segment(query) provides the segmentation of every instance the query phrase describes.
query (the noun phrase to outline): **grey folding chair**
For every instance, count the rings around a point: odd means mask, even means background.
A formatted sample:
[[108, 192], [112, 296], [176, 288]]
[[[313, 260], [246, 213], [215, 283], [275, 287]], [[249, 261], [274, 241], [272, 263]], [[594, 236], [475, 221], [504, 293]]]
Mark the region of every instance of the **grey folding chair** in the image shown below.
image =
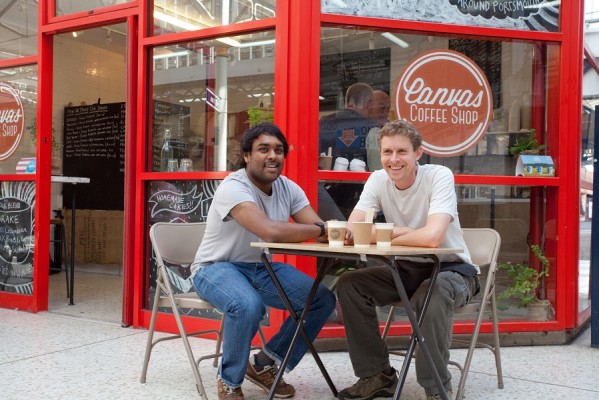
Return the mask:
[[[223, 314], [219, 330], [211, 329], [193, 332], [186, 332], [180, 314], [181, 309], [217, 310], [212, 304], [199, 298], [195, 292], [174, 294], [165, 262], [177, 265], [190, 265], [194, 260], [196, 252], [203, 238], [205, 230], [205, 223], [171, 223], [157, 222], [150, 229], [150, 238], [156, 259], [157, 269], [156, 290], [154, 299], [147, 343], [140, 382], [145, 383], [150, 356], [153, 349], [156, 344], [163, 341], [181, 338], [183, 342], [196, 382], [197, 389], [201, 397], [207, 399], [199, 370], [199, 363], [206, 359], [214, 359], [213, 365], [217, 367], [217, 360], [222, 354], [220, 350], [223, 337]], [[169, 307], [172, 311], [180, 333], [153, 340], [157, 315], [159, 307]], [[216, 348], [214, 352], [195, 359], [187, 337], [211, 333], [216, 335]], [[260, 327], [259, 332], [262, 343], [265, 343], [265, 337]]]
[[[454, 338], [454, 343], [462, 342], [469, 345], [464, 365], [452, 360], [448, 362], [460, 370], [461, 375], [455, 400], [463, 400], [466, 381], [474, 351], [477, 346], [487, 348], [493, 352], [497, 371], [498, 388], [504, 389], [500, 352], [500, 345], [495, 290], [495, 277], [497, 265], [497, 259], [501, 243], [501, 238], [495, 230], [488, 228], [463, 228], [464, 238], [473, 262], [481, 268], [481, 275], [482, 279], [481, 286], [482, 291], [467, 305], [455, 310], [454, 315], [477, 312], [477, 316], [475, 325], [470, 341], [464, 341]], [[481, 323], [485, 317], [486, 306], [490, 307], [490, 317], [493, 327], [493, 345], [478, 342]], [[392, 305], [382, 335], [384, 340], [387, 336], [396, 307], [400, 307], [401, 303]], [[389, 351], [393, 354], [406, 355], [400, 351]]]

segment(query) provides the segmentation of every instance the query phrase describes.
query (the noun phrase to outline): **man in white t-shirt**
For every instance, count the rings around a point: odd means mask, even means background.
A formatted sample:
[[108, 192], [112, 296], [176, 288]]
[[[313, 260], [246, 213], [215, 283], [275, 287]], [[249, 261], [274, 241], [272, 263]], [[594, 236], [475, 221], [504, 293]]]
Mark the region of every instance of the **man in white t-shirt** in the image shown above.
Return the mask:
[[[382, 170], [374, 171], [367, 181], [359, 201], [350, 216], [348, 222], [363, 221], [369, 208], [382, 211], [387, 222], [394, 222], [392, 245], [463, 248], [465, 252], [457, 255], [440, 256], [441, 268], [422, 327], [422, 332], [446, 391], [451, 392], [451, 375], [447, 368], [453, 323], [453, 310], [466, 304], [479, 289], [478, 274], [480, 269], [471, 263], [459, 222], [453, 174], [448, 168], [438, 165], [419, 165], [418, 161], [423, 154], [422, 136], [410, 122], [399, 120], [385, 124], [379, 134]], [[396, 371], [390, 366], [388, 349], [380, 334], [376, 308], [400, 301], [390, 270], [385, 266], [366, 268], [344, 273], [337, 282], [337, 293], [342, 309], [350, 358], [356, 375], [360, 378], [356, 384], [341, 391], [338, 398], [368, 400], [377, 397], [392, 397], [398, 382]], [[399, 261], [401, 278], [417, 314], [420, 314], [433, 263], [422, 259], [405, 259]], [[435, 383], [425, 359], [416, 356], [416, 373], [418, 382], [424, 389], [428, 400], [440, 398], [440, 390]], [[346, 241], [351, 243], [351, 232]]]
[[[228, 175], [217, 189], [208, 212], [206, 231], [191, 268], [194, 286], [199, 296], [216, 306], [220, 311], [225, 312], [223, 354], [218, 370], [217, 391], [219, 400], [244, 398], [241, 388], [244, 377], [268, 392], [278, 372], [277, 366], [285, 357], [295, 331], [296, 322], [288, 316], [280, 329], [248, 363], [251, 342], [268, 307], [285, 310], [285, 306], [261, 260], [261, 250], [250, 246], [250, 242], [301, 242], [316, 238], [321, 241], [327, 240], [325, 224], [312, 208], [303, 190], [295, 183], [280, 175], [290, 147], [279, 128], [273, 124], [260, 124], [247, 130], [241, 142], [241, 169]], [[274, 261], [273, 269], [297, 314], [301, 315], [314, 280], [291, 265]], [[304, 325], [305, 333], [313, 341], [336, 306], [335, 297], [322, 283], [318, 288]], [[286, 369], [292, 370], [299, 362], [307, 350], [305, 340], [298, 340]], [[276, 398], [289, 398], [295, 395], [295, 388], [281, 379], [275, 391]]]

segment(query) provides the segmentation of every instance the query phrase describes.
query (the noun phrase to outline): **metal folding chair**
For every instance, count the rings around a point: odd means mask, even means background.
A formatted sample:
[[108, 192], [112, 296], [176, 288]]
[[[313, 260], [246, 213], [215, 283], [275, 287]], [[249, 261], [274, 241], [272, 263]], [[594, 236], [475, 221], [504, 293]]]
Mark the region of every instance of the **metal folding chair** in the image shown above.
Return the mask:
[[[475, 347], [485, 347], [492, 351], [494, 355], [497, 372], [498, 388], [503, 389], [503, 382], [500, 351], [500, 345], [495, 290], [495, 277], [497, 265], [497, 259], [501, 245], [501, 238], [495, 230], [488, 228], [463, 228], [464, 238], [473, 262], [481, 268], [481, 277], [483, 277], [481, 284], [482, 293], [477, 296], [467, 305], [456, 310], [454, 315], [477, 312], [477, 316], [475, 325], [470, 341], [464, 341], [455, 338], [453, 343], [462, 343], [469, 344], [467, 355], [463, 365], [453, 360], [449, 361], [451, 365], [456, 366], [460, 371], [461, 375], [455, 399], [460, 400], [464, 397], [466, 381], [474, 352]], [[481, 325], [488, 305], [490, 309], [490, 317], [493, 327], [493, 345], [478, 342]], [[382, 334], [383, 340], [387, 337], [396, 307], [401, 307], [401, 303], [392, 305]], [[404, 355], [403, 351], [389, 351], [393, 354]]]
[[[205, 230], [205, 223], [171, 223], [157, 222], [150, 228], [150, 238], [156, 259], [157, 269], [156, 290], [154, 299], [147, 343], [140, 382], [145, 383], [150, 356], [153, 349], [156, 344], [163, 341], [181, 338], [183, 342], [196, 382], [197, 390], [202, 398], [207, 399], [199, 370], [199, 363], [206, 359], [214, 359], [213, 365], [217, 367], [217, 360], [222, 354], [220, 350], [223, 337], [223, 314], [219, 329], [210, 329], [193, 332], [186, 332], [181, 317], [180, 309], [217, 310], [212, 304], [199, 298], [195, 292], [183, 293], [174, 293], [165, 262], [177, 265], [190, 265], [194, 260], [196, 252], [203, 238]], [[159, 307], [167, 307], [171, 309], [177, 323], [179, 334], [171, 335], [153, 340], [157, 315]], [[211, 333], [216, 335], [216, 348], [214, 352], [195, 359], [188, 337]], [[259, 334], [263, 344], [265, 342], [265, 337], [260, 327]]]

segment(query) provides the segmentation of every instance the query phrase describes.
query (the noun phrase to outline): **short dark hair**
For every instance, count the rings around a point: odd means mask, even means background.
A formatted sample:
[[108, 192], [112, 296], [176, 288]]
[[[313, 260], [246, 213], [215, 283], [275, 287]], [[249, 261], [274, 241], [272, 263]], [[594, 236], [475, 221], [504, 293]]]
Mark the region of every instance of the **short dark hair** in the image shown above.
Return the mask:
[[[241, 148], [242, 154], [251, 153], [253, 143], [256, 138], [263, 134], [267, 136], [273, 136], [282, 142], [284, 157], [286, 158], [289, 151], [289, 146], [287, 140], [278, 126], [272, 123], [261, 123], [247, 129], [244, 133], [241, 140]], [[245, 168], [247, 165], [243, 156], [240, 165], [241, 168]]]

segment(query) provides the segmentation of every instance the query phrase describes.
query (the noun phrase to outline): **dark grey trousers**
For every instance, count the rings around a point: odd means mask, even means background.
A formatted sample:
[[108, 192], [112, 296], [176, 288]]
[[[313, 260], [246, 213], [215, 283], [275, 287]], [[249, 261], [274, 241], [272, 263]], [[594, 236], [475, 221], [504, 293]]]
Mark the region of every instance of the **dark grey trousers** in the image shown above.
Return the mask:
[[[380, 328], [375, 306], [384, 306], [400, 301], [390, 270], [385, 265], [360, 269], [342, 274], [336, 286], [338, 298], [342, 309], [350, 358], [356, 375], [361, 378], [376, 375], [390, 366], [388, 349], [380, 334]], [[447, 367], [452, 334], [454, 309], [465, 306], [478, 288], [478, 280], [474, 277], [467, 277], [452, 271], [442, 271], [437, 278], [425, 319], [421, 329], [434, 363], [446, 390], [451, 390], [451, 375]], [[401, 261], [400, 275], [417, 315], [419, 315], [428, 285], [432, 264]], [[416, 370], [418, 382], [425, 390], [427, 394], [439, 393], [425, 358], [416, 356]]]

